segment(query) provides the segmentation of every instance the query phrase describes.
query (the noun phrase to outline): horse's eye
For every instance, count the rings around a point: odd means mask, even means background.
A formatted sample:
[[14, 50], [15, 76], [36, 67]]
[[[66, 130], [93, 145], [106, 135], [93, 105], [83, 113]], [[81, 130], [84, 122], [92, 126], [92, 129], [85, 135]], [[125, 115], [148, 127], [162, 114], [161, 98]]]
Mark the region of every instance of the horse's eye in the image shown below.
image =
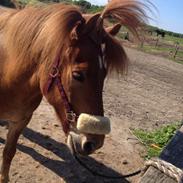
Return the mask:
[[73, 70], [72, 75], [74, 79], [79, 81], [82, 82], [83, 82], [85, 78], [83, 73], [79, 71], [74, 71]]

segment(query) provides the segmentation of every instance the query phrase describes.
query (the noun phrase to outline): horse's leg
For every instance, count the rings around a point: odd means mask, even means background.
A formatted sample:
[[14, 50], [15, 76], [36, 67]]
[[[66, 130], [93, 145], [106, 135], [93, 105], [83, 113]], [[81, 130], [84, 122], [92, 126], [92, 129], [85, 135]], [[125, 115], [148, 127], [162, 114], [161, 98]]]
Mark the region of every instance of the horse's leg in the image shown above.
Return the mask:
[[9, 171], [11, 163], [12, 160], [14, 156], [16, 151], [16, 147], [18, 139], [23, 129], [25, 128], [29, 121], [30, 121], [31, 117], [21, 120], [17, 122], [10, 122], [9, 125], [9, 130], [7, 136], [7, 138], [3, 153], [3, 157], [1, 171], [0, 183], [7, 183], [9, 178]]

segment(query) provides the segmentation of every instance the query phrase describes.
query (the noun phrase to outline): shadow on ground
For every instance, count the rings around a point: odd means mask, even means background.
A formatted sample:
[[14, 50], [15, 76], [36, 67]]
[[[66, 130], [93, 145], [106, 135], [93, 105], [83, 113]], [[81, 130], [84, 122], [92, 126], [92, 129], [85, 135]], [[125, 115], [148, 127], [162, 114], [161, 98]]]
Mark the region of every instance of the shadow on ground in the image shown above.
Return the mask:
[[[124, 183], [128, 183], [130, 182], [125, 179], [120, 179], [116, 180], [112, 179], [108, 179], [95, 176], [80, 165], [73, 157], [66, 145], [57, 141], [46, 135], [44, 135], [29, 128], [26, 128], [23, 132], [23, 136], [31, 141], [36, 144], [50, 151], [63, 160], [60, 160], [62, 161], [48, 158], [41, 154], [31, 147], [30, 147], [20, 144], [17, 145], [17, 149], [26, 154], [30, 155], [33, 159], [52, 171], [56, 174], [61, 177], [68, 183], [94, 183], [92, 182], [99, 183], [105, 182], [108, 183], [119, 183], [117, 182]], [[112, 176], [121, 176], [121, 174], [112, 169], [97, 161], [91, 157], [87, 157], [82, 160], [91, 168], [95, 171], [105, 175]], [[0, 121], [0, 126], [5, 126], [7, 123], [3, 121]], [[4, 139], [0, 137], [0, 143], [5, 143]]]

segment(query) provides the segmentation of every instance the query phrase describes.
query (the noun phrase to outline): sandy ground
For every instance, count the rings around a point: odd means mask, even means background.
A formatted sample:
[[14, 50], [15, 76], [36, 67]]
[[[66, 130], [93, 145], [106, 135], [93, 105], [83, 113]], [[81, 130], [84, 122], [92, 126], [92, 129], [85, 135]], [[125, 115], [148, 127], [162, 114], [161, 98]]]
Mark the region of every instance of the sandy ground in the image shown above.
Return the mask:
[[[129, 173], [134, 171], [143, 167], [143, 160], [140, 155], [143, 153], [143, 148], [131, 133], [130, 129], [134, 128], [153, 129], [164, 124], [182, 120], [183, 116], [183, 65], [173, 62], [163, 58], [150, 55], [130, 49], [126, 49], [131, 61], [130, 69], [127, 77], [123, 78], [112, 77], [106, 81], [104, 91], [104, 103], [106, 115], [110, 117], [112, 121], [112, 133], [106, 137], [105, 145], [90, 157], [84, 160], [86, 164], [96, 171], [108, 175], [116, 175]], [[44, 100], [35, 112], [33, 118], [21, 137], [20, 137], [16, 155], [12, 163], [10, 177], [10, 183], [63, 183], [116, 183], [121, 182], [126, 183], [130, 182], [134, 183], [138, 181], [139, 176], [128, 179], [120, 180], [105, 179], [94, 176], [85, 169], [73, 158], [65, 144], [65, 138], [59, 123], [56, 118], [51, 106], [49, 106]], [[2, 160], [2, 152], [7, 131], [6, 127], [2, 121], [0, 124], [0, 160]]]

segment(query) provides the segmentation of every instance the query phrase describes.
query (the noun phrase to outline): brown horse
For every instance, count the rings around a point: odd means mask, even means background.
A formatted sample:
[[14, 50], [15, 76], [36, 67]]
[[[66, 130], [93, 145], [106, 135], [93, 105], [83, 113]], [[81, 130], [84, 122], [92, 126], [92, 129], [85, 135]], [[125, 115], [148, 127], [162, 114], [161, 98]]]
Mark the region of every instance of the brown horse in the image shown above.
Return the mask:
[[0, 118], [9, 121], [9, 129], [5, 146], [3, 153], [3, 158], [1, 172], [1, 183], [6, 183], [8, 180], [9, 168], [16, 151], [16, 145], [20, 134], [29, 122], [35, 109], [37, 108], [44, 96], [51, 105], [53, 106], [66, 134], [69, 147], [75, 153], [86, 155], [90, 154], [103, 145], [105, 134], [110, 133], [110, 123], [108, 118], [104, 117], [102, 94], [104, 79], [109, 72], [114, 70], [118, 72], [125, 71], [127, 64], [127, 57], [120, 43], [113, 37], [119, 30], [120, 26], [118, 24], [112, 28], [105, 29], [103, 25], [104, 19], [113, 17], [123, 25], [127, 26], [136, 36], [137, 30], [143, 23], [145, 14], [141, 7], [141, 4], [133, 0], [111, 0], [102, 13], [89, 16], [82, 15], [78, 8], [72, 5], [56, 4], [40, 7], [28, 7], [21, 10], [17, 10], [5, 8], [0, 8], [0, 107]]

